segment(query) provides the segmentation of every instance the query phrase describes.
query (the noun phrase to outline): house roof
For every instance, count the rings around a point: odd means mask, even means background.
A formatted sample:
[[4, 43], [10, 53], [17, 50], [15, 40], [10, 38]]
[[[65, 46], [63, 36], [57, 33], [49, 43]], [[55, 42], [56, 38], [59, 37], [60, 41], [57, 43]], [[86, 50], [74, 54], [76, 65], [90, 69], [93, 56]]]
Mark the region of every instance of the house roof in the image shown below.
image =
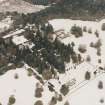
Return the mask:
[[10, 34], [3, 36], [4, 39], [15, 36], [19, 34], [20, 34], [26, 30], [23, 29], [19, 29], [21, 30], [18, 30]]
[[28, 41], [24, 36], [14, 36], [12, 40], [14, 44], [18, 45], [21, 44], [22, 44]]

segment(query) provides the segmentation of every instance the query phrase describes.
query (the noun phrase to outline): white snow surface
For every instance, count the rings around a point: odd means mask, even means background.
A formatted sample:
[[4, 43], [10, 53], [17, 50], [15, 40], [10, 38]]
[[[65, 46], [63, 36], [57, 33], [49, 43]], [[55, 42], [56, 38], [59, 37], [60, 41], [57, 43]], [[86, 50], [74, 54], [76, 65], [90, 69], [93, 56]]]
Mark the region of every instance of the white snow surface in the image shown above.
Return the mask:
[[8, 11], [12, 12], [16, 11], [20, 13], [26, 13], [27, 14], [28, 13], [37, 12], [41, 10], [47, 8], [45, 6], [39, 5], [41, 6], [34, 5], [23, 0], [1, 0], [0, 3], [0, 12], [6, 12]]
[[99, 81], [103, 81], [104, 86], [105, 84], [105, 74], [104, 74], [99, 76], [94, 80], [93, 80], [83, 87], [74, 93], [70, 95], [69, 95], [68, 99], [70, 103], [70, 105], [104, 105], [104, 102], [103, 104], [101, 103], [100, 102], [101, 99], [104, 99], [105, 101], [105, 85], [104, 88], [100, 90], [99, 88], [98, 90], [98, 85]]
[[23, 44], [28, 41], [24, 36], [14, 36], [12, 40], [14, 44], [15, 42], [16, 45]]
[[[79, 53], [78, 49], [80, 44], [86, 45], [87, 50], [86, 53], [82, 54], [82, 56], [85, 60], [89, 54], [90, 58], [91, 56], [91, 62], [94, 66], [98, 66], [100, 65], [104, 67], [105, 65], [105, 31], [102, 31], [101, 28], [103, 23], [105, 23], [105, 19], [104, 19], [100, 21], [85, 21], [79, 20], [63, 19], [56, 19], [48, 21], [53, 25], [55, 31], [57, 30], [64, 29], [65, 31], [65, 33], [69, 33], [69, 37], [63, 38], [65, 39], [61, 39], [61, 43], [62, 42], [67, 45], [68, 44], [72, 42], [76, 43], [75, 44], [74, 50], [78, 53]], [[86, 26], [88, 31], [90, 29], [92, 30], [92, 34], [91, 34], [87, 32], [83, 32], [83, 37], [75, 38], [75, 36], [70, 33], [70, 30], [72, 26], [75, 26], [73, 25], [80, 26], [82, 29], [85, 25]], [[101, 50], [101, 56], [97, 56], [96, 52], [97, 52], [95, 48], [90, 47], [90, 44], [91, 42], [96, 43], [96, 41], [98, 41], [100, 39], [102, 43]], [[99, 32], [99, 38], [97, 38], [95, 34], [96, 30]], [[101, 59], [102, 61], [102, 63], [100, 64], [98, 63], [98, 59]]]
[[[0, 77], [0, 85], [1, 83], [0, 92], [0, 103], [1, 101], [2, 105], [6, 105], [8, 104], [8, 100], [11, 95], [13, 95], [15, 97], [16, 101], [14, 105], [34, 105], [34, 103], [38, 100], [42, 100], [43, 104], [46, 105], [47, 105], [53, 95], [53, 93], [52, 93], [48, 90], [47, 86], [44, 86], [44, 92], [42, 93], [42, 97], [38, 99], [39, 98], [35, 98], [34, 94], [35, 96], [36, 83], [40, 83], [39, 82], [34, 76], [29, 77], [27, 74], [26, 67], [22, 67], [24, 68], [16, 68], [18, 69], [8, 71], [5, 75], [1, 76]], [[14, 78], [15, 74], [18, 74], [19, 78], [17, 79]]]
[[[9, 97], [12, 95], [15, 97], [16, 101], [14, 105], [34, 105], [34, 104], [37, 100], [41, 100], [43, 103], [43, 105], [50, 105], [47, 103], [49, 103], [52, 97], [53, 95], [54, 97], [54, 92], [51, 92], [49, 91], [47, 83], [43, 85], [44, 92], [43, 90], [42, 96], [41, 98], [37, 98], [33, 95], [35, 95], [36, 83], [41, 83], [33, 76], [29, 77], [27, 74], [27, 68], [29, 67], [23, 66], [25, 67], [14, 69], [16, 70], [11, 70], [9, 71], [5, 74], [1, 76], [0, 77], [0, 81], [1, 85], [0, 90], [0, 101], [2, 104], [3, 105], [7, 105]], [[101, 98], [105, 98], [105, 87], [103, 90], [99, 90], [98, 87], [98, 83], [101, 79], [105, 85], [105, 74], [102, 74], [97, 77], [98, 78], [93, 78], [89, 81], [84, 81], [86, 82], [81, 85], [76, 87], [79, 87], [74, 90], [73, 92], [71, 88], [71, 91], [67, 94], [68, 95], [63, 97], [63, 101], [61, 102], [57, 102], [57, 104], [55, 105], [64, 105], [65, 101], [68, 100], [70, 104], [71, 105], [86, 105], [90, 104], [95, 105], [100, 105], [99, 101], [100, 101]], [[56, 79], [52, 79], [47, 82], [53, 83], [52, 84], [56, 87], [54, 88], [59, 94], [59, 90], [61, 86]], [[67, 75], [61, 79], [60, 79], [62, 83], [64, 78], [68, 79], [66, 82], [70, 79], [68, 77]], [[79, 81], [82, 75], [81, 76], [81, 72], [79, 76], [79, 68], [78, 71], [78, 75], [76, 74], [74, 75], [78, 76]], [[14, 77], [17, 73], [18, 75], [19, 79], [15, 79]], [[71, 75], [68, 74], [70, 78]]]
[[[69, 33], [70, 35], [70, 36], [65, 38], [61, 40], [63, 43], [68, 44], [72, 42], [72, 40], [75, 44], [75, 51], [79, 53], [78, 50], [78, 46], [81, 44], [85, 44], [87, 48], [87, 52], [81, 55], [85, 59], [89, 54], [91, 57], [91, 61], [90, 63], [85, 61], [78, 65], [77, 65], [70, 63], [66, 64], [66, 72], [63, 74], [58, 74], [59, 79], [51, 79], [47, 81], [45, 81], [45, 83], [43, 86], [44, 90], [41, 98], [35, 98], [34, 93], [35, 95], [35, 86], [37, 82], [40, 82], [33, 76], [29, 77], [28, 75], [27, 77], [27, 70], [26, 72], [27, 66], [21, 67], [23, 68], [18, 68], [15, 70], [11, 70], [9, 71], [5, 74], [1, 76], [0, 77], [0, 84], [1, 82], [0, 91], [0, 101], [2, 104], [3, 105], [7, 105], [9, 96], [14, 95], [16, 99], [16, 101], [14, 105], [34, 105], [34, 103], [38, 100], [42, 100], [43, 104], [44, 105], [49, 105], [50, 99], [51, 101], [52, 96], [54, 96], [54, 92], [50, 92], [48, 88], [48, 82], [49, 82], [54, 85], [54, 89], [55, 89], [57, 93], [60, 93], [60, 89], [63, 84], [68, 84], [74, 80], [75, 80], [75, 83], [71, 86], [69, 86], [70, 91], [69, 91], [67, 95], [63, 97], [63, 101], [61, 102], [57, 102], [57, 104], [55, 105], [64, 105], [65, 101], [69, 100], [70, 105], [101, 105], [100, 100], [101, 99], [105, 99], [105, 85], [104, 87], [102, 90], [98, 89], [98, 82], [101, 80], [103, 83], [104, 86], [105, 84], [105, 76], [104, 71], [101, 72], [98, 67], [101, 66], [105, 66], [105, 36], [105, 32], [101, 30], [102, 23], [104, 23], [105, 21], [105, 20], [99, 21], [101, 22], [85, 21], [76, 20], [64, 19], [55, 19], [50, 21], [50, 22], [53, 26], [55, 31], [60, 29], [64, 29], [65, 31], [65, 33]], [[92, 34], [90, 34], [86, 32], [83, 33], [83, 37], [77, 38], [76, 38], [72, 35], [70, 33], [70, 28], [75, 24], [81, 27], [86, 26], [87, 26], [87, 29], [92, 29]], [[99, 33], [99, 39], [101, 39], [102, 43], [101, 50], [101, 56], [97, 56], [96, 51], [96, 49], [90, 47], [89, 44], [92, 42], [96, 42], [98, 39], [94, 34], [94, 33], [97, 29]], [[13, 34], [14, 38], [14, 42], [16, 43], [20, 43], [20, 41], [24, 41], [25, 40], [22, 36], [22, 38], [19, 36], [14, 36]], [[89, 71], [91, 74], [91, 79], [89, 80], [85, 80], [84, 76], [85, 76], [86, 71]], [[14, 75], [17, 73], [19, 76], [19, 78], [18, 79], [14, 79]], [[102, 59], [102, 63], [100, 65], [97, 61], [99, 58]], [[101, 73], [99, 73], [96, 75], [95, 76], [93, 72], [97, 70]], [[19, 37], [20, 37], [21, 40], [18, 40]]]

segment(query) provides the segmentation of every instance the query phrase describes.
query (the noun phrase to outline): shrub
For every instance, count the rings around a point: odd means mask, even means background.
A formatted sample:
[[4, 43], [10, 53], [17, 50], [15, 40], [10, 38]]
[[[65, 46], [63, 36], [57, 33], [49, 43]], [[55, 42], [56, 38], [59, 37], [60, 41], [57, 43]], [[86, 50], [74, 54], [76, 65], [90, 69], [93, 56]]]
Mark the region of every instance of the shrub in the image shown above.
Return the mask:
[[78, 62], [80, 63], [82, 60], [82, 58], [80, 54], [78, 54]]
[[54, 105], [58, 102], [57, 101], [56, 97], [53, 96], [51, 100], [49, 105]]
[[92, 41], [90, 44], [90, 47], [94, 47], [94, 43]]
[[102, 62], [101, 59], [98, 59], [98, 63], [101, 63]]
[[69, 87], [68, 86], [64, 84], [64, 86], [63, 84], [60, 90], [61, 93], [65, 96], [69, 91]]
[[82, 44], [78, 46], [80, 47], [78, 49], [81, 53], [85, 53], [87, 51], [86, 47], [87, 46]]
[[42, 73], [43, 78], [46, 80], [47, 80], [51, 79], [53, 74], [52, 74], [51, 70], [43, 70]]
[[87, 32], [87, 27], [85, 25], [83, 28], [84, 33], [85, 32]]
[[48, 85], [49, 91], [53, 92], [54, 90], [54, 88], [53, 87], [49, 85], [49, 87]]
[[8, 105], [10, 105], [14, 104], [16, 100], [14, 96], [10, 96], [9, 99], [9, 101]]
[[39, 98], [42, 97], [42, 94], [40, 90], [38, 89], [36, 89], [35, 92], [35, 97]]
[[91, 57], [88, 55], [86, 59], [87, 62], [90, 62], [91, 61]]
[[31, 68], [29, 68], [27, 69], [28, 73], [28, 76], [32, 76], [33, 74], [33, 72]]
[[69, 102], [67, 100], [64, 105], [69, 105]]
[[39, 101], [36, 101], [34, 105], [43, 105], [43, 104], [41, 100], [37, 100]]
[[90, 45], [90, 47], [93, 47], [97, 49], [101, 47], [102, 45], [102, 43], [100, 39], [98, 39], [96, 43], [91, 42]]
[[90, 80], [91, 77], [90, 72], [87, 71], [85, 74], [85, 80]]
[[97, 55], [100, 56], [101, 56], [101, 48], [97, 48]]
[[95, 33], [96, 37], [99, 37], [99, 33], [96, 29]]
[[1, 102], [0, 105], [2, 105]]
[[41, 88], [37, 88], [35, 91], [35, 97], [39, 98], [42, 97], [42, 89]]
[[16, 79], [20, 78], [19, 77], [17, 73], [14, 75], [15, 80]]
[[78, 63], [78, 56], [75, 54], [74, 53], [71, 57], [72, 59], [73, 64], [74, 63]]
[[61, 93], [57, 98], [58, 101], [62, 101], [63, 99]]
[[104, 98], [100, 99], [100, 103], [104, 103], [104, 99], [102, 99]]
[[72, 26], [71, 30], [71, 34], [75, 35], [75, 37], [79, 37], [83, 35], [82, 28], [78, 27], [80, 26], [73, 25], [75, 26]]
[[15, 66], [18, 68], [22, 68], [24, 65], [24, 63], [19, 63]]
[[100, 48], [102, 44], [101, 40], [99, 38], [98, 40], [94, 45], [95, 48]]
[[71, 46], [74, 47], [75, 45], [75, 43], [73, 42], [71, 42]]
[[36, 84], [35, 97], [39, 98], [42, 97], [43, 87], [38, 83]]
[[104, 30], [105, 32], [105, 23], [103, 23], [101, 28], [103, 32]]
[[99, 81], [98, 86], [99, 89], [103, 89], [103, 82], [101, 81]]
[[36, 82], [36, 88], [40, 88], [41, 91], [43, 91], [43, 89], [42, 85], [38, 82], [37, 84]]
[[92, 29], [90, 27], [88, 30], [88, 33], [92, 34], [90, 33], [92, 33]]

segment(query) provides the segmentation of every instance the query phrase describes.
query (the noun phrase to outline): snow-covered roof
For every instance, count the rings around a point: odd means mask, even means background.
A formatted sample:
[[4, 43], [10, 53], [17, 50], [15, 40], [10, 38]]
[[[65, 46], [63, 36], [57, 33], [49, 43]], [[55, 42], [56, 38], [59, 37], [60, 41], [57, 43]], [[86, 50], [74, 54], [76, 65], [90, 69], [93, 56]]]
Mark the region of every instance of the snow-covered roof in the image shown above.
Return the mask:
[[21, 30], [18, 30], [14, 32], [7, 35], [3, 36], [4, 39], [14, 36], [20, 34], [26, 30], [23, 29], [19, 29]]
[[12, 40], [14, 44], [18, 45], [21, 44], [22, 44], [28, 41], [24, 36], [14, 36]]

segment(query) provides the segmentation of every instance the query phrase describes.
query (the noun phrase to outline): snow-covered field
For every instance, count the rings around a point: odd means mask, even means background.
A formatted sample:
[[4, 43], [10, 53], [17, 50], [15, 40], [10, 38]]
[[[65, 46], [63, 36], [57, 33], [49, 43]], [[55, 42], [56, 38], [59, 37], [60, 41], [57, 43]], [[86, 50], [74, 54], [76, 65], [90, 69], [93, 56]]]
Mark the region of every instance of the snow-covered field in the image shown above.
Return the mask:
[[[65, 33], [69, 33], [70, 37], [67, 37], [61, 40], [63, 43], [68, 44], [72, 42], [76, 43], [75, 44], [75, 51], [79, 53], [78, 49], [79, 45], [86, 45], [87, 50], [86, 53], [82, 54], [83, 58], [86, 59], [88, 55], [90, 56], [91, 60], [91, 64], [95, 66], [97, 66], [102, 65], [104, 68], [105, 64], [105, 39], [104, 41], [105, 37], [105, 31], [102, 31], [101, 28], [103, 23], [105, 23], [105, 20], [99, 21], [98, 22], [94, 21], [84, 21], [78, 20], [62, 19], [53, 19], [55, 20], [51, 20], [50, 22], [53, 26], [56, 32], [56, 30], [64, 29], [65, 31]], [[72, 26], [75, 26], [73, 25], [80, 26], [82, 28], [86, 26], [87, 28], [87, 32], [90, 28], [92, 31], [92, 33], [84, 32], [83, 33], [83, 37], [75, 38], [75, 36], [71, 34], [70, 35], [70, 30]], [[101, 50], [101, 56], [97, 56], [96, 49], [91, 47], [90, 48], [90, 44], [91, 42], [95, 43], [100, 39], [102, 43]], [[95, 34], [96, 30], [97, 30], [99, 34], [99, 38], [97, 38]], [[102, 61], [102, 63], [100, 63], [102, 64], [98, 63], [98, 59], [101, 59]]]
[[[96, 79], [91, 81], [86, 85], [74, 93], [69, 95], [68, 99], [70, 103], [70, 105], [104, 105], [105, 103], [101, 104], [103, 103], [100, 103], [101, 98], [102, 99], [105, 99], [105, 74], [98, 76]], [[102, 90], [98, 89], [98, 83], [100, 80], [103, 81], [104, 87]]]
[[[40, 82], [38, 80], [34, 78], [34, 76], [29, 77], [27, 74], [28, 74], [24, 67], [23, 68], [14, 70], [12, 70], [8, 72], [4, 75], [0, 77], [0, 81], [1, 85], [0, 90], [0, 101], [3, 105], [7, 105], [9, 97], [12, 95], [14, 95], [15, 99], [16, 99], [16, 103], [13, 105], [34, 105], [34, 104], [38, 99], [34, 97], [35, 91], [36, 83]], [[48, 101], [49, 99], [46, 98], [51, 97], [50, 94], [52, 94], [48, 92], [48, 89], [46, 89], [43, 93], [43, 98], [42, 96], [41, 100], [43, 99], [44, 101], [45, 97]], [[15, 74], [18, 74], [18, 79], [16, 79], [14, 78]], [[47, 93], [49, 94], [46, 94]]]
[[[35, 76], [31, 75], [33, 76], [28, 76], [28, 72], [27, 71], [28, 67], [24, 66], [24, 67], [13, 70], [8, 71], [7, 73], [1, 76], [0, 77], [0, 85], [1, 83], [0, 90], [0, 103], [2, 103], [2, 105], [7, 105], [8, 103], [9, 98], [10, 96], [14, 96], [16, 100], [14, 104], [15, 105], [34, 105], [36, 101], [41, 100], [43, 104], [44, 105], [49, 105], [49, 103], [52, 97], [56, 95], [55, 94], [54, 92], [50, 92], [48, 88], [48, 85], [47, 84], [43, 85], [39, 82], [40, 81], [36, 79]], [[35, 97], [36, 84], [39, 83], [43, 88], [42, 97], [38, 98]], [[57, 105], [63, 105], [62, 102], [58, 102]], [[16, 75], [18, 75], [18, 78], [15, 78]]]
[[[66, 72], [63, 74], [58, 74], [59, 79], [51, 79], [47, 81], [43, 81], [45, 82], [45, 84], [41, 84], [39, 81], [35, 76], [28, 76], [27, 74], [27, 70], [28, 66], [24, 66], [24, 67], [13, 70], [8, 71], [7, 73], [1, 76], [0, 77], [0, 101], [2, 105], [6, 105], [8, 104], [8, 100], [11, 95], [14, 95], [16, 101], [13, 105], [34, 105], [34, 104], [37, 100], [41, 100], [43, 103], [43, 105], [50, 105], [49, 103], [51, 99], [56, 94], [53, 92], [49, 91], [48, 86], [49, 82], [54, 85], [54, 89], [55, 89], [57, 93], [61, 94], [60, 89], [63, 84], [68, 84], [74, 80], [76, 82], [72, 85], [68, 87], [70, 90], [66, 96], [63, 96], [63, 99], [60, 103], [58, 100], [56, 105], [64, 105], [65, 101], [69, 100], [70, 105], [104, 105], [105, 103], [100, 103], [100, 99], [105, 99], [105, 76], [104, 71], [100, 72], [99, 66], [105, 67], [105, 35], [105, 31], [100, 30], [103, 22], [104, 24], [105, 20], [99, 21], [101, 22], [85, 21], [76, 20], [64, 19], [54, 19], [56, 20], [51, 20], [50, 22], [53, 26], [55, 31], [60, 29], [64, 29], [65, 33], [69, 33], [70, 36], [63, 39], [61, 41], [66, 44], [73, 42], [75, 43], [75, 51], [79, 53], [78, 48], [80, 44], [85, 44], [87, 49], [87, 50], [82, 56], [85, 60], [88, 55], [91, 57], [91, 62], [86, 63], [88, 62], [85, 61], [78, 65], [70, 64], [72, 63], [67, 64], [66, 68]], [[70, 35], [70, 31], [71, 27], [75, 24], [83, 28], [85, 25], [89, 30], [91, 27], [92, 32], [91, 34], [87, 32], [83, 32], [83, 37], [75, 38], [71, 33]], [[102, 41], [101, 52], [101, 56], [97, 56], [95, 48], [90, 47], [91, 42], [95, 43], [98, 39]], [[42, 98], [37, 98], [33, 95], [35, 95], [36, 84], [39, 83], [43, 86]], [[86, 71], [89, 71], [91, 74], [91, 79], [89, 80], [85, 80], [84, 76], [85, 76]], [[103, 89], [98, 89], [98, 84], [100, 80], [103, 82]], [[20, 37], [15, 37], [14, 41], [19, 42], [21, 41], [20, 38], [23, 39]], [[96, 30], [99, 32], [99, 38], [94, 34]], [[96, 71], [97, 69], [100, 73], [96, 75], [94, 75], [94, 71]], [[100, 63], [98, 63], [98, 59], [100, 59], [103, 61]], [[18, 75], [18, 79], [14, 78], [17, 73]], [[14, 37], [14, 34], [10, 34], [9, 36], [13, 35]]]
[[[7, 73], [1, 76], [0, 77], [0, 85], [1, 83], [0, 90], [0, 101], [2, 104], [3, 105], [7, 105], [10, 96], [14, 96], [16, 100], [17, 101], [13, 104], [16, 105], [34, 105], [35, 102], [39, 100], [41, 100], [43, 103], [43, 105], [49, 105], [49, 103], [52, 97], [56, 95], [55, 94], [54, 92], [50, 92], [48, 88], [48, 84], [43, 85], [33, 76], [28, 76], [27, 68], [25, 65], [24, 67], [13, 70], [8, 71]], [[83, 83], [82, 86], [77, 89], [73, 91], [68, 93], [67, 96], [63, 97], [63, 100], [61, 102], [57, 102], [57, 104], [55, 105], [64, 105], [65, 101], [69, 100], [70, 105], [90, 105], [101, 105], [100, 102], [101, 97], [103, 100], [105, 97], [105, 88], [104, 88], [101, 90], [98, 89], [98, 83], [100, 80], [104, 82], [102, 83], [105, 84], [105, 74], [101, 74], [96, 78], [89, 81], [86, 81], [84, 85]], [[35, 95], [36, 83], [40, 83], [43, 87], [42, 97], [40, 98], [36, 98]], [[59, 89], [61, 85], [59, 84], [57, 80], [53, 79], [49, 80], [49, 82], [53, 84], [55, 86], [55, 90], [59, 93]], [[62, 80], [61, 83], [63, 80], [64, 78], [68, 79], [66, 76], [63, 78], [59, 80]], [[17, 73], [18, 77], [17, 80], [15, 77]], [[82, 77], [81, 76], [81, 74], [78, 73], [79, 77]], [[82, 80], [80, 78], [78, 79]]]
[[33, 5], [29, 3], [22, 0], [1, 0], [0, 3], [0, 12], [4, 12], [9, 11], [11, 12], [16, 11], [20, 13], [28, 13], [37, 12], [45, 8], [45, 7], [41, 5], [39, 6]]

